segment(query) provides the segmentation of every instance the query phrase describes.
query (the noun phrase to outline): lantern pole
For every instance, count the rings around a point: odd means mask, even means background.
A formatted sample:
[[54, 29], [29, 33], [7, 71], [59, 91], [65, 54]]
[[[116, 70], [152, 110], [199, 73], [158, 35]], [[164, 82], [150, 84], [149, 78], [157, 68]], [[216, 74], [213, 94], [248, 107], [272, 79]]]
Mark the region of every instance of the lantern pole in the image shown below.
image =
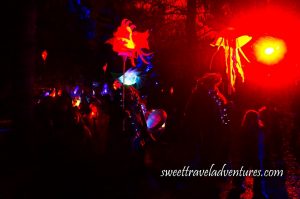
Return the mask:
[[125, 111], [125, 78], [126, 64], [127, 56], [123, 55], [125, 56], [122, 56], [123, 60], [123, 86], [122, 90], [123, 88], [122, 93], [122, 101], [123, 117], [123, 129], [121, 130], [125, 131], [125, 113], [124, 115]]

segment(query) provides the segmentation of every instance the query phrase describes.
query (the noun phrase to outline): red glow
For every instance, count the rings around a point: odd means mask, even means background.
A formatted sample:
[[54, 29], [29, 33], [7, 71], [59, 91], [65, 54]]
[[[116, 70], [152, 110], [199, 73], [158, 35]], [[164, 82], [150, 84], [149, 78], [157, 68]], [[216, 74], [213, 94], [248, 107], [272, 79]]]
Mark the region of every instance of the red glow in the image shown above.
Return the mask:
[[283, 62], [285, 63], [278, 64], [271, 66], [263, 64], [256, 63], [248, 66], [245, 75], [246, 73], [246, 81], [250, 84], [260, 88], [269, 90], [278, 89], [284, 89], [294, 84], [299, 77], [299, 70], [296, 64], [289, 63]]
[[[247, 11], [244, 11], [239, 14], [237, 14], [231, 22], [231, 25], [235, 27], [240, 31], [247, 34], [253, 36], [253, 41], [255, 41], [263, 36], [268, 36], [276, 38], [280, 38], [285, 44], [287, 51], [284, 59], [290, 59], [290, 61], [298, 62], [298, 55], [297, 53], [300, 42], [300, 29], [296, 28], [300, 26], [300, 16], [297, 10], [293, 7], [289, 7], [284, 5], [278, 6], [269, 6], [271, 5], [263, 7], [255, 7], [254, 9], [248, 8]], [[276, 49], [274, 48], [274, 49], [276, 53]], [[247, 51], [244, 52], [247, 53]]]
[[294, 36], [296, 31], [294, 27], [298, 27], [296, 26], [299, 25], [299, 17], [296, 10], [292, 10], [295, 8], [291, 8], [281, 5], [283, 6], [275, 6], [255, 7], [254, 9], [248, 8], [247, 11], [244, 10], [233, 19], [232, 25], [242, 31], [252, 35], [263, 35], [261, 34], [276, 35], [282, 37], [293, 34]]
[[41, 55], [44, 62], [46, 61], [48, 53], [47, 50], [44, 50]]
[[261, 7], [256, 6], [254, 9], [248, 8], [235, 16], [233, 20], [230, 24], [241, 32], [253, 36], [251, 45], [247, 45], [244, 49], [245, 54], [249, 55], [251, 63], [245, 66], [245, 80], [248, 84], [265, 90], [284, 89], [294, 84], [300, 76], [299, 65], [299, 59], [298, 50], [300, 42], [300, 29], [296, 28], [300, 26], [300, 16], [295, 8], [286, 5], [276, 6], [272, 5]]
[[174, 92], [174, 88], [172, 86], [170, 89], [170, 93], [172, 96]]
[[96, 118], [98, 115], [98, 111], [97, 107], [93, 104], [90, 104], [89, 107], [91, 111], [90, 116], [90, 118]]
[[59, 89], [57, 93], [58, 96], [62, 96], [62, 89]]
[[50, 94], [49, 95], [49, 96], [54, 97], [56, 97], [56, 89], [54, 88]]
[[117, 79], [116, 79], [113, 84], [113, 89], [116, 90], [120, 89], [122, 85], [122, 83]]
[[105, 64], [102, 68], [105, 73], [107, 69], [107, 63], [105, 63]]

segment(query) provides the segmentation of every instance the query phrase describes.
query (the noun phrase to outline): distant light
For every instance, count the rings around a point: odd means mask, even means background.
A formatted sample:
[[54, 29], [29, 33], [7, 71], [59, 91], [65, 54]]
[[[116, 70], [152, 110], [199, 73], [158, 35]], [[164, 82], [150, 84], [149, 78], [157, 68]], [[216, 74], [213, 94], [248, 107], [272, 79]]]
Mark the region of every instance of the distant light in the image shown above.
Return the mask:
[[277, 38], [271, 37], [267, 36], [269, 37], [262, 37], [255, 42], [254, 46], [254, 50], [257, 61], [268, 65], [272, 65], [277, 63], [283, 59], [287, 50], [286, 47], [285, 42], [282, 40]]
[[41, 55], [44, 62], [46, 61], [48, 54], [47, 50], [44, 50]]
[[97, 106], [93, 105], [95, 104], [90, 104], [89, 107], [91, 111], [90, 113], [90, 117], [91, 119], [95, 119], [98, 115], [98, 110]]
[[56, 89], [54, 88], [50, 94], [49, 95], [49, 96], [54, 98], [55, 96], [56, 98]]
[[101, 95], [105, 95], [109, 94], [109, 87], [107, 83], [106, 82], [103, 86], [101, 93]]
[[49, 92], [45, 92], [44, 95], [46, 97], [50, 95], [50, 93]]
[[172, 86], [170, 89], [170, 93], [172, 96], [174, 92], [174, 88]]
[[75, 97], [72, 101], [72, 106], [75, 107], [79, 107], [81, 103], [81, 99], [78, 95], [78, 97]]
[[76, 86], [73, 92], [73, 95], [77, 95], [77, 94], [79, 90], [79, 86]]
[[100, 83], [96, 82], [92, 82], [92, 86], [95, 87], [99, 87], [100, 85]]
[[58, 96], [62, 96], [62, 89], [59, 89], [57, 93]]

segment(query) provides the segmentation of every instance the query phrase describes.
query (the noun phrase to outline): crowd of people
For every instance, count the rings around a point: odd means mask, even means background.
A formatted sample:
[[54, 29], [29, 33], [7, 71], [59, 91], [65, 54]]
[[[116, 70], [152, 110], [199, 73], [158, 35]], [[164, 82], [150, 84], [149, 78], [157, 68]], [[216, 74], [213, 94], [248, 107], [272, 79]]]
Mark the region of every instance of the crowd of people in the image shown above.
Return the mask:
[[[30, 197], [37, 198], [75, 197], [84, 198], [93, 198], [107, 195], [111, 198], [202, 198], [221, 198], [225, 184], [233, 179], [233, 185], [226, 198], [241, 198], [246, 191], [247, 178], [241, 177], [232, 178], [224, 177], [182, 178], [164, 178], [160, 176], [162, 169], [177, 169], [186, 166], [195, 169], [207, 169], [213, 164], [220, 168], [225, 164], [232, 169], [238, 169], [242, 166], [246, 169], [272, 169], [271, 159], [274, 154], [281, 158], [282, 134], [277, 112], [274, 108], [262, 105], [256, 109], [239, 109], [233, 100], [229, 100], [222, 92], [222, 75], [214, 73], [208, 73], [197, 80], [186, 103], [183, 114], [174, 119], [173, 111], [147, 108], [147, 103], [133, 86], [125, 86], [125, 95], [123, 99], [123, 85], [119, 82], [115, 82], [110, 85], [88, 88], [81, 86], [53, 88], [38, 90], [34, 103], [34, 141], [32, 179], [27, 191]], [[254, 198], [269, 198], [265, 184], [264, 178], [254, 178], [253, 193]]]

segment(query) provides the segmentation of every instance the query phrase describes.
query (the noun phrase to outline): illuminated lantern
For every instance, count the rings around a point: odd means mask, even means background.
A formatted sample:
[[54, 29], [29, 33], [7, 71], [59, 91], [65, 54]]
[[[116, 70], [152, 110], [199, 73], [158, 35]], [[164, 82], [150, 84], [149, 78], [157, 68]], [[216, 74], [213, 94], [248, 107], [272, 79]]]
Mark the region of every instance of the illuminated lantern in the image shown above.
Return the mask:
[[79, 109], [81, 102], [81, 97], [79, 96], [75, 97], [74, 97], [72, 101], [72, 106], [74, 107], [78, 107]]
[[107, 62], [102, 68], [105, 73], [107, 69]]
[[120, 89], [122, 85], [120, 81], [117, 79], [116, 79], [113, 84], [113, 89], [116, 90]]
[[62, 89], [59, 89], [57, 93], [58, 96], [62, 96]]
[[152, 53], [145, 53], [142, 49], [149, 49], [148, 41], [149, 33], [148, 31], [144, 32], [138, 32], [133, 30], [137, 27], [128, 19], [123, 19], [120, 26], [118, 28], [116, 32], [113, 33], [114, 37], [106, 41], [106, 43], [111, 44], [113, 48], [113, 51], [117, 52], [119, 56], [127, 57], [131, 59], [131, 62], [134, 67], [135, 65], [134, 59], [138, 57], [140, 57], [143, 62], [148, 64], [144, 57], [149, 55]]
[[248, 43], [252, 38], [251, 36], [246, 35], [238, 36], [234, 33], [234, 29], [233, 28], [229, 28], [222, 32], [220, 37], [219, 37], [210, 45], [214, 47], [217, 46], [219, 51], [220, 46], [224, 48], [225, 56], [226, 72], [228, 79], [229, 83], [228, 88], [228, 93], [231, 94], [235, 90], [234, 86], [236, 81], [237, 73], [239, 74], [243, 83], [245, 78], [240, 58], [240, 54], [244, 57], [246, 61], [250, 62], [246, 56], [245, 55], [241, 48], [242, 47]]
[[[120, 82], [126, 85], [132, 85], [138, 83], [138, 82], [140, 79], [138, 75], [140, 73], [136, 70], [131, 68], [125, 72], [125, 74], [120, 77], [119, 76], [119, 80], [122, 81]], [[123, 81], [124, 77], [122, 76], [125, 76], [125, 81]]]
[[89, 107], [91, 111], [90, 114], [90, 118], [93, 119], [97, 118], [98, 114], [98, 110], [96, 106], [94, 104], [90, 104]]
[[257, 61], [269, 65], [275, 64], [282, 60], [286, 52], [286, 46], [284, 41], [273, 37], [262, 37], [255, 42], [254, 46], [254, 50]]
[[55, 96], [56, 98], [56, 90], [55, 87], [49, 95], [50, 96], [54, 98]]
[[[151, 55], [151, 53], [146, 53], [141, 49], [149, 49], [148, 41], [149, 33], [148, 31], [142, 33], [140, 32], [135, 31], [136, 26], [129, 20], [127, 19], [123, 19], [120, 26], [118, 27], [116, 32], [114, 32], [113, 36], [114, 37], [106, 41], [106, 43], [111, 44], [113, 48], [113, 51], [117, 52], [123, 59], [123, 81], [121, 82], [125, 82], [126, 77], [125, 79], [126, 62], [127, 58], [130, 58], [132, 65], [135, 66], [135, 62], [134, 59], [139, 57], [144, 63], [149, 64], [145, 59], [144, 57], [147, 56]], [[123, 110], [125, 110], [125, 87], [123, 86], [122, 102]]]
[[44, 50], [41, 55], [44, 62], [46, 61], [48, 54], [47, 50]]
[[107, 83], [106, 82], [103, 86], [101, 93], [102, 96], [107, 95], [110, 93], [109, 87]]
[[166, 125], [167, 117], [167, 113], [162, 109], [154, 109], [147, 114], [146, 123], [148, 131], [148, 133], [153, 141], [157, 141], [163, 133]]

